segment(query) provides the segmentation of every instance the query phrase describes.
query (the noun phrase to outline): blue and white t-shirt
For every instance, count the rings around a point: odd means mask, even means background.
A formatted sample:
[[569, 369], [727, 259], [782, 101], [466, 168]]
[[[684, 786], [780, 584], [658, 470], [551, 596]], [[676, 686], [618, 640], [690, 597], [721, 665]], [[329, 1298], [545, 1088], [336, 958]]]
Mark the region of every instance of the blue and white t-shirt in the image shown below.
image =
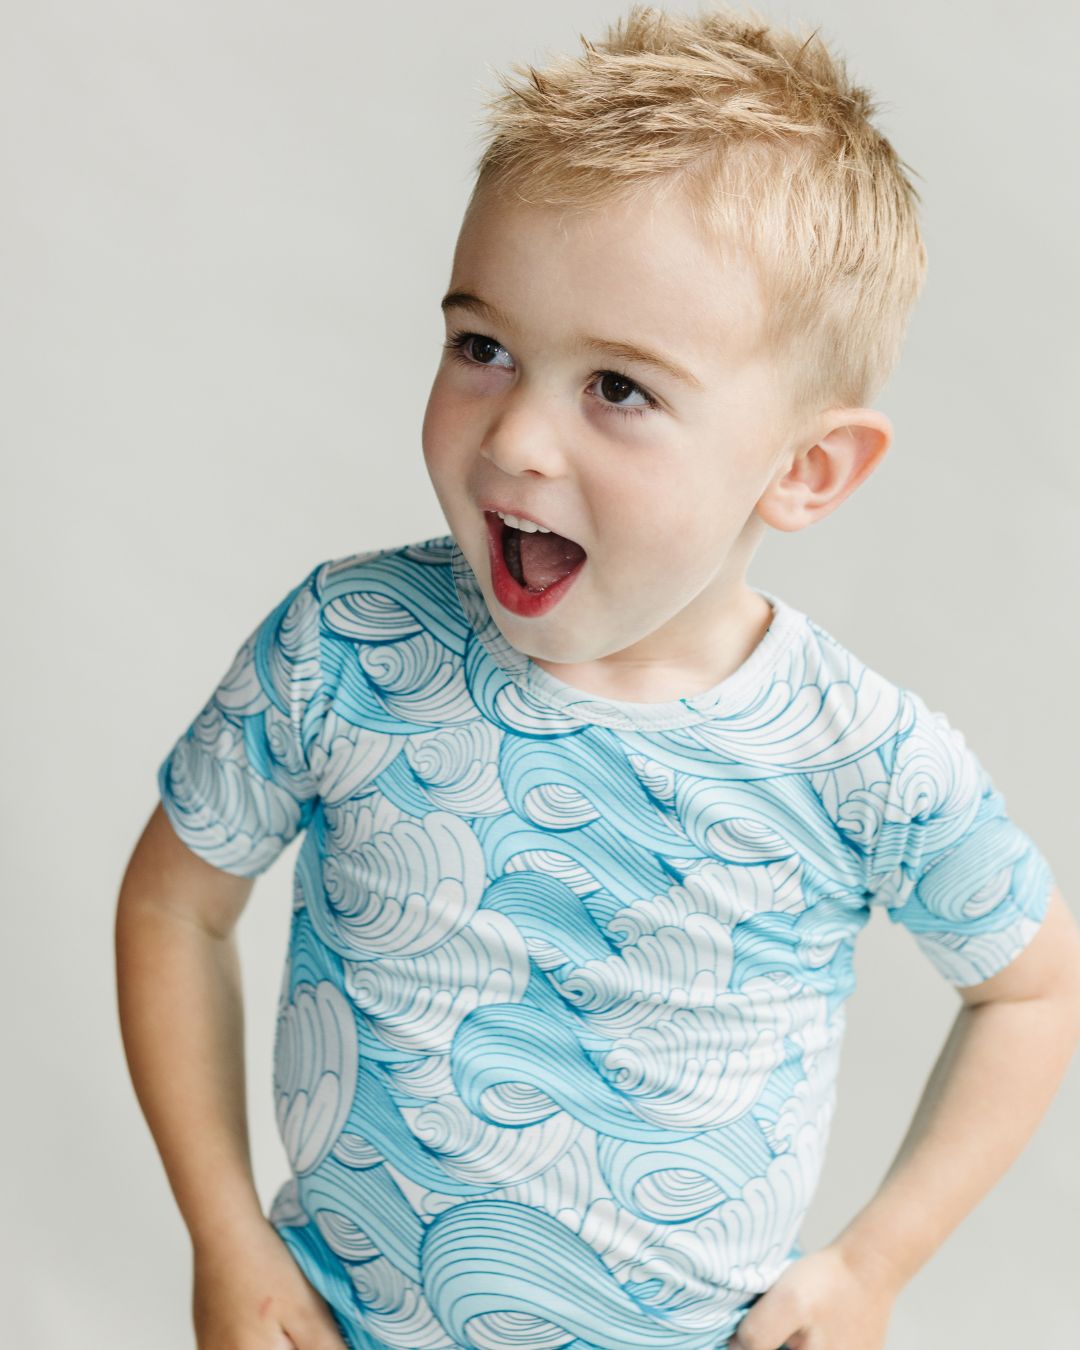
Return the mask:
[[745, 663], [708, 692], [662, 704], [607, 700], [572, 689], [505, 640], [453, 535], [320, 563], [264, 618], [158, 772], [162, 802], [180, 838], [203, 859], [233, 874], [257, 876], [302, 832], [274, 1052], [276, 1114], [292, 1170], [268, 1216], [356, 1350], [718, 1350], [756, 1300], [802, 1252], [797, 1235], [818, 1181], [830, 1125], [856, 938], [876, 906], [907, 928], [946, 981], [967, 986], [997, 973], [1033, 938], [1046, 911], [1053, 876], [958, 730], [917, 696], [868, 668], [805, 614], [766, 590], [774, 621]]

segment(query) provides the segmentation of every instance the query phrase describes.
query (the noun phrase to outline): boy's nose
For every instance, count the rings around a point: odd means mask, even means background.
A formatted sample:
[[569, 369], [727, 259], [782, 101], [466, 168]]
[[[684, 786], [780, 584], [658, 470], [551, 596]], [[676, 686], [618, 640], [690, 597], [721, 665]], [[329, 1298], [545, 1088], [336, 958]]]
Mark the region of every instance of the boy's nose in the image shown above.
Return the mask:
[[534, 397], [509, 398], [490, 425], [482, 442], [482, 451], [491, 462], [507, 474], [516, 475], [532, 472], [554, 477], [566, 472], [567, 462], [562, 446], [562, 437], [551, 413], [550, 399], [546, 410], [541, 399]]

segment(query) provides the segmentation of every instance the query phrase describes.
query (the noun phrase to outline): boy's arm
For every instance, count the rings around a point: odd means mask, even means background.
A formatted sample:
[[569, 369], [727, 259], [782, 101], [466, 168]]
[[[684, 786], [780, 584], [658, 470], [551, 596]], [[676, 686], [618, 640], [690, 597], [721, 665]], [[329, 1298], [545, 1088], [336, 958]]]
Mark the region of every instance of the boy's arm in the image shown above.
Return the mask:
[[118, 902], [115, 931], [120, 1021], [126, 1054], [137, 1096], [155, 1140], [193, 1246], [193, 1322], [198, 1347], [239, 1346], [277, 1350], [285, 1343], [299, 1350], [346, 1350], [331, 1307], [308, 1280], [278, 1232], [263, 1214], [252, 1175], [246, 1113], [241, 978], [233, 930], [254, 885], [253, 879], [218, 869], [189, 849], [178, 837], [159, 802], [127, 865]]
[[832, 1243], [852, 1267], [899, 1290], [908, 1281], [1008, 1169], [1029, 1140], [1053, 1098], [1080, 1040], [1080, 930], [1055, 887], [1043, 923], [1026, 949], [1004, 969], [984, 982], [957, 990], [964, 1001], [925, 1088], [908, 1131], [877, 1193]]
[[241, 982], [233, 929], [254, 885], [253, 879], [231, 875], [200, 859], [179, 840], [159, 802], [127, 865], [118, 900], [115, 928], [119, 1015], [125, 1052], [138, 1099], [159, 1150], [174, 1195], [195, 1246], [208, 1247], [242, 1240], [253, 1224], [265, 1225], [251, 1170], [246, 1113]]

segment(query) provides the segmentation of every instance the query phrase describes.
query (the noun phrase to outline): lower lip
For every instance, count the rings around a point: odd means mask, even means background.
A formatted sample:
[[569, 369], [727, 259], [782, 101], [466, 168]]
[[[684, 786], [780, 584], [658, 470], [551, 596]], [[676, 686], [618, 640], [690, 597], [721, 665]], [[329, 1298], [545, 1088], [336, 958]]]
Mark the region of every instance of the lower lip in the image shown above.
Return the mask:
[[496, 514], [485, 512], [489, 544], [489, 556], [495, 596], [498, 602], [508, 610], [522, 617], [534, 618], [545, 614], [564, 596], [583, 569], [587, 559], [583, 559], [570, 573], [539, 592], [532, 592], [520, 586], [509, 572], [503, 555], [502, 542], [503, 522]]

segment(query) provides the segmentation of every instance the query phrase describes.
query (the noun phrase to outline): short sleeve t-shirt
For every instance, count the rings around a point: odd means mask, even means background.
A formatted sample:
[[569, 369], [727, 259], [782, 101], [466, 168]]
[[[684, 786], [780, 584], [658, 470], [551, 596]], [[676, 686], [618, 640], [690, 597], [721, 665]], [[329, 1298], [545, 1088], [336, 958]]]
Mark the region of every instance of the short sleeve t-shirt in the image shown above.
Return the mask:
[[218, 868], [253, 878], [301, 834], [274, 1050], [276, 1116], [291, 1169], [267, 1216], [308, 1278], [329, 1303], [350, 1346], [370, 1350], [551, 1350], [555, 1347], [719, 1350], [750, 1306], [802, 1252], [797, 1235], [819, 1178], [831, 1120], [855, 940], [876, 907], [905, 927], [946, 981], [960, 987], [991, 977], [1029, 944], [1045, 915], [1053, 879], [1047, 861], [1016, 823], [961, 733], [917, 696], [867, 667], [803, 612], [766, 590], [773, 622], [746, 662], [708, 691], [661, 704], [605, 700], [566, 685], [507, 643], [452, 535], [320, 563], [262, 620], [157, 773], [164, 808], [183, 843]]

